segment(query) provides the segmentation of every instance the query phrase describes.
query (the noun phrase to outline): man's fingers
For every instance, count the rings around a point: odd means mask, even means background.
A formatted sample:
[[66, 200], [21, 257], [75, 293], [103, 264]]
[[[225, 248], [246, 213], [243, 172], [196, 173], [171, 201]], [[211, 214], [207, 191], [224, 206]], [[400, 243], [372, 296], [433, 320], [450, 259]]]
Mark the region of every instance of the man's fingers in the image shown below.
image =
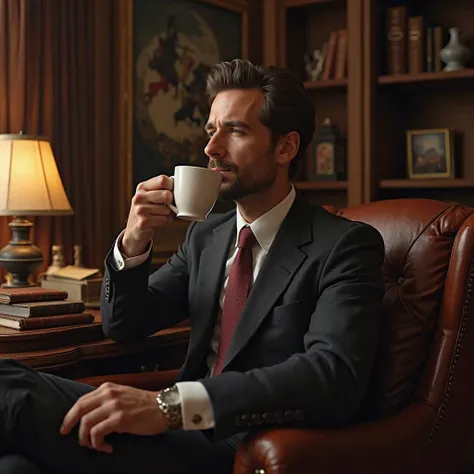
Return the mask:
[[80, 446], [91, 447], [91, 439], [90, 437], [91, 431], [97, 424], [101, 422], [109, 416], [110, 410], [107, 404], [99, 407], [88, 413], [81, 418], [80, 423], [78, 437]]
[[173, 195], [171, 191], [167, 190], [152, 190], [154, 191], [139, 192], [135, 195], [134, 200], [134, 205], [152, 205], [169, 204], [173, 202]]
[[100, 395], [98, 395], [97, 390], [90, 393], [85, 395], [78, 400], [68, 412], [64, 418], [60, 429], [60, 433], [65, 435], [70, 433], [73, 428], [80, 420], [83, 416], [100, 405]]
[[112, 453], [113, 449], [112, 446], [104, 441], [105, 436], [114, 432], [117, 432], [117, 427], [119, 423], [119, 415], [116, 413], [112, 413], [109, 417], [98, 423], [93, 426], [90, 431], [90, 438], [91, 444], [94, 449], [108, 453]]
[[137, 191], [153, 191], [162, 189], [173, 190], [173, 179], [172, 179], [165, 175], [160, 175], [143, 182], [139, 183], [137, 187]]
[[135, 207], [135, 212], [137, 216], [157, 216], [155, 217], [164, 216], [168, 216], [172, 212], [168, 206], [163, 204], [151, 204], [146, 203], [142, 204], [137, 204], [136, 209]]

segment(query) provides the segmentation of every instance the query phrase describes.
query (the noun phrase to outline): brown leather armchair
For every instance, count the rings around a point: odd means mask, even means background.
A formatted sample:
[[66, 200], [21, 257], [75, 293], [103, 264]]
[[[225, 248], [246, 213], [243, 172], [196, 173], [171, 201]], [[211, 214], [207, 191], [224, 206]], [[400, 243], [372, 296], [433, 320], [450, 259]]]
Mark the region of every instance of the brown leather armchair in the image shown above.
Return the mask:
[[[404, 199], [376, 202], [342, 210], [328, 209], [350, 219], [367, 222], [379, 230], [385, 240], [386, 252], [384, 271], [386, 284], [384, 324], [377, 362], [358, 423], [343, 429], [332, 430], [281, 428], [256, 432], [245, 439], [236, 457], [234, 474], [277, 474], [313, 472], [320, 474], [396, 474], [415, 473], [444, 474], [457, 473], [463, 463], [466, 446], [474, 424], [474, 378], [470, 372], [474, 365], [474, 308], [473, 295], [474, 273], [474, 209], [462, 205], [422, 199]], [[118, 382], [153, 389], [170, 385], [177, 374], [164, 372], [107, 377]], [[95, 385], [104, 382], [103, 377], [85, 380]]]

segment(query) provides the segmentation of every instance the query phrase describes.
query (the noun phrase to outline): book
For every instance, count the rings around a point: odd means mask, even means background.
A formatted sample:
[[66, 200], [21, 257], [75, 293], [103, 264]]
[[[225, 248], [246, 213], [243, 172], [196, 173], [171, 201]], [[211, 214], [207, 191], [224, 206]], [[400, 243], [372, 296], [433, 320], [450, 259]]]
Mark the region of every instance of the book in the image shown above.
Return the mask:
[[13, 304], [0, 304], [0, 314], [12, 316], [26, 317], [24, 318], [43, 316], [48, 316], [71, 313], [80, 313], [84, 311], [85, 305], [83, 301], [80, 301], [67, 299], [60, 301], [46, 301], [32, 302]]
[[93, 314], [86, 312], [81, 313], [63, 314], [43, 317], [27, 318], [16, 316], [12, 316], [0, 314], [0, 326], [6, 327], [19, 330], [29, 330], [73, 325], [84, 324], [88, 324], [94, 321], [94, 317]]
[[41, 282], [41, 286], [46, 289], [62, 290], [67, 292], [70, 299], [77, 300], [81, 300], [87, 303], [92, 302], [96, 302], [100, 300], [102, 281], [102, 277], [98, 278], [94, 277], [82, 280], [75, 280], [58, 277], [55, 275], [45, 275]]
[[26, 302], [46, 301], [57, 300], [63, 300], [67, 298], [69, 294], [65, 291], [60, 289], [47, 289], [39, 287], [29, 287], [25, 288], [0, 288], [0, 303], [6, 304], [10, 304]]
[[406, 57], [407, 37], [406, 31], [407, 29], [407, 6], [398, 6], [387, 9], [387, 70], [388, 74], [402, 74], [406, 73], [407, 67]]
[[93, 277], [100, 277], [100, 270], [98, 269], [87, 268], [81, 267], [77, 267], [73, 265], [69, 265], [64, 267], [63, 267], [51, 274], [55, 277], [58, 277], [71, 280], [82, 280], [87, 279]]
[[434, 31], [433, 27], [427, 27], [426, 30], [426, 72], [433, 72], [434, 70], [434, 53], [433, 49], [434, 45], [433, 43], [434, 35]]
[[425, 41], [424, 34], [423, 16], [408, 17], [408, 71], [411, 73], [420, 73], [424, 71], [424, 45]]
[[339, 31], [339, 35], [338, 39], [335, 69], [335, 73], [334, 75], [335, 79], [341, 79], [347, 77], [347, 29], [343, 29]]
[[439, 26], [435, 26], [433, 29], [433, 60], [434, 66], [433, 68], [435, 72], [439, 72], [443, 70], [442, 61], [440, 55], [441, 50], [443, 47], [443, 27]]
[[336, 54], [338, 39], [339, 31], [331, 31], [330, 36], [328, 43], [327, 55], [325, 60], [323, 73], [322, 80], [328, 80], [334, 78], [334, 71], [336, 59]]

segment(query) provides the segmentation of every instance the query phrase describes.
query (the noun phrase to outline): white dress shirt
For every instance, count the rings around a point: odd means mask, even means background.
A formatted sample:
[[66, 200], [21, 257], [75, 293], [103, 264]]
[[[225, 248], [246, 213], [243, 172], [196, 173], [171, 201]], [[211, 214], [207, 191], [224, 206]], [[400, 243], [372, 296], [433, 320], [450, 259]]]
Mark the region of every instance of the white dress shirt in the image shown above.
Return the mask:
[[[209, 376], [213, 372], [217, 357], [220, 333], [222, 310], [230, 269], [235, 259], [238, 249], [237, 245], [240, 231], [244, 226], [249, 225], [252, 230], [258, 243], [253, 247], [253, 283], [261, 268], [280, 226], [292, 205], [296, 194], [293, 185], [286, 198], [266, 213], [250, 224], [245, 221], [237, 207], [236, 216], [236, 240], [230, 251], [225, 267], [225, 278], [219, 301], [219, 311], [210, 346], [207, 362], [209, 370]], [[176, 383], [181, 397], [183, 429], [188, 430], [203, 430], [213, 428], [215, 423], [212, 405], [206, 390], [200, 382], [191, 381]], [[113, 253], [114, 259], [113, 263], [117, 271], [122, 271], [137, 266], [146, 261], [153, 246], [152, 243], [143, 255], [127, 258], [119, 251], [124, 230], [116, 240]]]

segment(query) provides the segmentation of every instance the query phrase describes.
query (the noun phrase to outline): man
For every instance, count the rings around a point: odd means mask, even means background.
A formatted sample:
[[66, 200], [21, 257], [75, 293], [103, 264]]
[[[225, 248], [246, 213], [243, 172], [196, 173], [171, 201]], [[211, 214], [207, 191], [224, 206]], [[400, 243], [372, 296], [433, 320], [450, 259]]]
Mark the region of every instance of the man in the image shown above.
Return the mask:
[[138, 185], [127, 224], [107, 256], [101, 307], [105, 333], [116, 340], [138, 340], [189, 317], [192, 327], [188, 353], [176, 385], [158, 393], [105, 383], [97, 389], [25, 369], [11, 362], [3, 363], [0, 380], [3, 404], [0, 442], [7, 443], [5, 452], [20, 454], [49, 472], [104, 472], [231, 473], [237, 446], [247, 431], [276, 426], [338, 427], [354, 420], [365, 393], [376, 351], [382, 307], [383, 284], [381, 273], [384, 251], [381, 235], [367, 224], [349, 221], [308, 203], [294, 189], [289, 179], [311, 140], [314, 129], [314, 108], [300, 81], [285, 69], [256, 67], [245, 60], [219, 63], [208, 76], [207, 87], [212, 105], [206, 129], [210, 139], [205, 149], [210, 167], [222, 174], [221, 197], [235, 201], [237, 210], [190, 226], [184, 242], [167, 264], [149, 276], [151, 245], [171, 218], [172, 179], [161, 175]]

